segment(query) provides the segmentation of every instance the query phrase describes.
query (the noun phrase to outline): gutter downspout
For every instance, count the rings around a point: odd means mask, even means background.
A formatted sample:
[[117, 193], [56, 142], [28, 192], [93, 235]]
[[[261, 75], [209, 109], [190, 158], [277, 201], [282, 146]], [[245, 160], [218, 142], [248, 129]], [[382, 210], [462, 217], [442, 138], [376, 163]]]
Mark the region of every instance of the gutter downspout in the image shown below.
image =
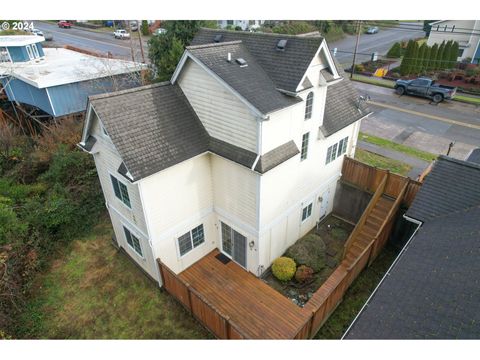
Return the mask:
[[381, 286], [385, 279], [389, 276], [391, 271], [400, 259], [400, 258], [404, 253], [407, 249], [411, 241], [415, 236], [417, 232], [423, 223], [422, 222], [409, 217], [404, 214], [403, 216], [406, 220], [411, 222], [417, 225], [417, 227], [414, 231], [409, 239], [398, 255], [395, 259], [369, 297], [356, 316], [343, 335], [342, 334], [341, 340], [343, 340], [348, 334], [352, 327], [355, 323], [361, 314], [365, 309], [368, 305], [380, 286]]

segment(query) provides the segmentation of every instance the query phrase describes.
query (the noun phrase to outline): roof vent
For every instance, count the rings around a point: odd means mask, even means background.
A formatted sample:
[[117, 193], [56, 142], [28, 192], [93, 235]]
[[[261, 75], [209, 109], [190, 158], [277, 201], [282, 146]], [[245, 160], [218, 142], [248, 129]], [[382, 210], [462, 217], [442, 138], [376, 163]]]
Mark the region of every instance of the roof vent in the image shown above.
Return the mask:
[[287, 43], [287, 39], [282, 39], [278, 41], [276, 48], [279, 51], [284, 51], [286, 47]]
[[215, 35], [214, 40], [215, 43], [218, 43], [222, 41], [223, 37], [223, 35], [221, 34], [217, 34], [219, 35]]
[[240, 67], [244, 67], [248, 66], [247, 61], [242, 58], [237, 58], [236, 61], [238, 65], [239, 63]]

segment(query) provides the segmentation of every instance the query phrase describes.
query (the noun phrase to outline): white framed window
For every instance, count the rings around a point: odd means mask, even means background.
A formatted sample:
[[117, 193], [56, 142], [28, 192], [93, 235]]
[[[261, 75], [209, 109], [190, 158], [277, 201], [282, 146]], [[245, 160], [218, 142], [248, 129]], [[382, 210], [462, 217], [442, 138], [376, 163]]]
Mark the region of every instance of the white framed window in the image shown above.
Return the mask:
[[136, 253], [142, 257], [143, 257], [143, 254], [141, 246], [140, 241], [136, 236], [132, 234], [133, 233], [124, 226], [123, 227], [127, 243]]
[[305, 112], [305, 116], [304, 120], [307, 120], [311, 118], [312, 116], [313, 106], [313, 102], [314, 94], [315, 93], [311, 92], [307, 95], [306, 102]]
[[0, 63], [11, 62], [12, 62], [8, 51], [7, 47], [0, 47]]
[[26, 45], [26, 50], [30, 60], [33, 60], [34, 58], [33, 52], [31, 47], [30, 45]]
[[112, 175], [110, 175], [112, 184], [114, 190], [115, 196], [119, 199], [129, 208], [131, 208], [131, 204], [130, 200], [127, 186]]
[[342, 138], [339, 142], [332, 145], [327, 149], [326, 164], [328, 164], [333, 161], [337, 158], [346, 153], [348, 142], [348, 137]]
[[33, 54], [35, 58], [39, 58], [40, 57], [38, 49], [36, 44], [32, 44], [31, 46], [33, 51]]
[[177, 239], [180, 256], [185, 255], [193, 249], [199, 246], [205, 242], [203, 223], [190, 231], [182, 235]]
[[308, 155], [309, 137], [309, 132], [303, 134], [302, 138], [301, 151], [301, 161], [302, 161], [306, 159]]
[[301, 216], [302, 223], [308, 219], [311, 215], [312, 214], [313, 202], [312, 202], [302, 209], [302, 218]]

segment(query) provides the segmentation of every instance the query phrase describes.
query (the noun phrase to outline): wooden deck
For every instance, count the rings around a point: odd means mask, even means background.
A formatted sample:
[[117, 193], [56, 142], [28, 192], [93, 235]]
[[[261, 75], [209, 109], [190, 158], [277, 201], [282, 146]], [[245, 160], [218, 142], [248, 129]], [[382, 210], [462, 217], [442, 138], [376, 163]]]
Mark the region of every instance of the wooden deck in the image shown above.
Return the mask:
[[244, 337], [255, 339], [291, 339], [295, 337], [308, 318], [308, 314], [303, 313], [302, 309], [258, 278], [248, 272], [232, 261], [225, 265], [215, 257], [220, 251], [215, 250], [178, 275], [179, 278], [200, 293], [204, 298], [208, 299], [209, 304], [228, 317], [238, 328], [242, 329]]

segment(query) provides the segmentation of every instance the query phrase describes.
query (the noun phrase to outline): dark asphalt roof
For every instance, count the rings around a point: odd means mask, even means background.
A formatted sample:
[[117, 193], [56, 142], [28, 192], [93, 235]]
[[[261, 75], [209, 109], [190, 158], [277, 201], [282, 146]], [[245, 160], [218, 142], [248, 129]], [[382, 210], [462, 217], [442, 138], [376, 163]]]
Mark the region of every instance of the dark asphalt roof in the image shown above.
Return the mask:
[[478, 339], [480, 335], [480, 266], [480, 206], [444, 215], [427, 222], [422, 226], [398, 261], [344, 338], [349, 339]]
[[[168, 83], [161, 83], [112, 93], [88, 97], [90, 102], [105, 128], [123, 161], [117, 172], [128, 178], [127, 171], [133, 177], [132, 181], [136, 181], [200, 154], [209, 151], [249, 168], [253, 166], [257, 158], [257, 154], [212, 137], [208, 134], [184, 95], [179, 86]], [[255, 168], [257, 172], [264, 173], [300, 152], [292, 141], [276, 148], [260, 157]], [[83, 149], [89, 151], [95, 142], [95, 138], [90, 135]]]
[[473, 162], [479, 164], [480, 164], [480, 148], [476, 148], [478, 149], [474, 149], [467, 159], [467, 161]]
[[425, 180], [420, 191], [417, 194], [406, 215], [410, 217], [423, 222], [449, 213], [453, 211], [461, 210], [480, 204], [480, 164], [458, 160], [441, 155], [435, 163], [432, 170]]
[[[263, 114], [267, 114], [274, 111], [290, 106], [302, 101], [302, 99], [298, 97], [287, 96], [276, 90], [276, 86], [267, 74], [250, 53], [245, 45], [239, 41], [228, 42], [187, 47], [188, 51], [228, 84], [232, 88]], [[248, 65], [243, 67], [236, 62], [236, 59], [244, 59]], [[227, 54], [230, 53], [232, 58], [231, 62], [227, 62]]]
[[480, 274], [480, 166], [473, 163], [440, 156], [418, 193], [406, 215], [424, 222], [405, 250], [358, 317], [345, 337], [351, 339], [468, 339], [480, 337]]
[[107, 94], [90, 97], [90, 102], [98, 116], [101, 120], [133, 179], [137, 180], [148, 176], [208, 150], [208, 134], [192, 109], [180, 88], [169, 83], [161, 83]]
[[[214, 39], [216, 35], [222, 35], [222, 42], [228, 42], [241, 40], [249, 52], [268, 75], [277, 88], [291, 92], [295, 92], [319, 47], [324, 39], [320, 37], [307, 37], [279, 34], [274, 34], [256, 33], [210, 29], [200, 29], [192, 41], [191, 45], [198, 45], [214, 43]], [[278, 51], [276, 48], [278, 41], [286, 38], [287, 44], [284, 51]]]
[[358, 101], [358, 94], [348, 78], [345, 78], [337, 83], [328, 86], [327, 89], [325, 109], [323, 123], [320, 128], [323, 134], [327, 137], [366, 116], [370, 111], [365, 102], [361, 102], [359, 107], [357, 107]]

